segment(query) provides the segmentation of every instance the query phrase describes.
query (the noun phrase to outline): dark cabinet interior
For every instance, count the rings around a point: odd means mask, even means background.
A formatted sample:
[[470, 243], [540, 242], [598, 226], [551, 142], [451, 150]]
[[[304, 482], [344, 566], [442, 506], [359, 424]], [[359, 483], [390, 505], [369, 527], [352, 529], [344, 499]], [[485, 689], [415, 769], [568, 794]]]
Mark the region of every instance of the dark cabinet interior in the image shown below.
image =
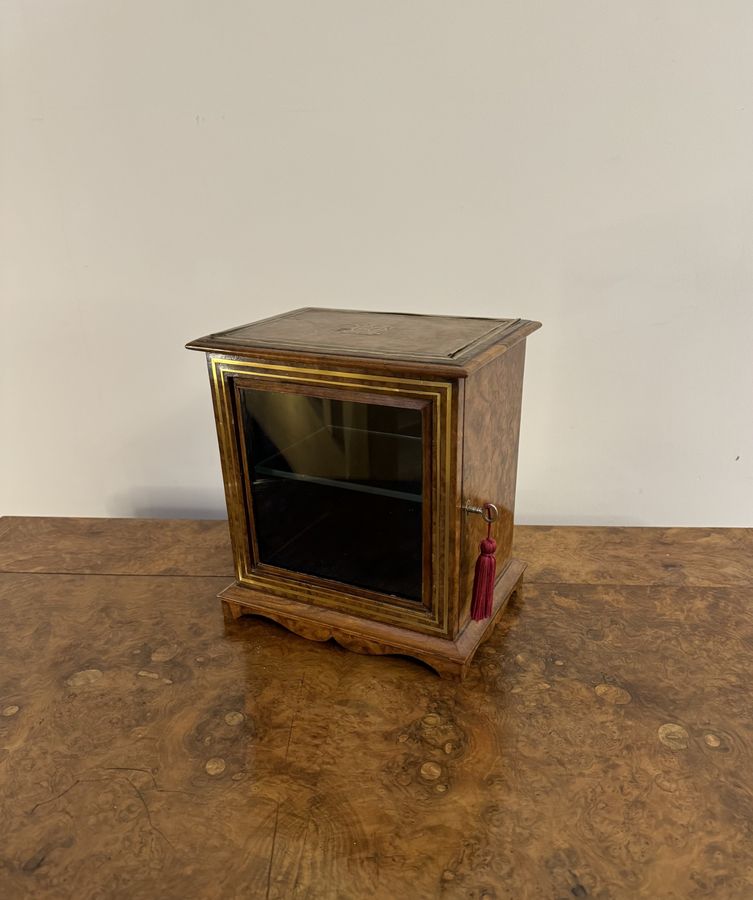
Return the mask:
[[245, 459], [259, 562], [419, 602], [422, 596], [423, 419], [420, 409], [269, 390], [241, 388], [242, 452]]

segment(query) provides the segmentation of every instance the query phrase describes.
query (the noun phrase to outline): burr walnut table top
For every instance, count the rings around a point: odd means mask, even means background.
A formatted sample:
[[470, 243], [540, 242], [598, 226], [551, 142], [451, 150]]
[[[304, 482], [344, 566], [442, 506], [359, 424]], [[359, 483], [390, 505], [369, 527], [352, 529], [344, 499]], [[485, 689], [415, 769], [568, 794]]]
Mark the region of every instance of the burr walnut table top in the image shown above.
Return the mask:
[[215, 594], [229, 583], [232, 567], [225, 523], [187, 521], [0, 518], [0, 773], [0, 895], [4, 898], [470, 898], [749, 898], [753, 896], [753, 726], [749, 682], [753, 659], [753, 531], [730, 529], [517, 528], [515, 555], [530, 562], [524, 593], [483, 648], [465, 683], [445, 682], [413, 660], [354, 655], [333, 644], [314, 644], [260, 619], [225, 622]]

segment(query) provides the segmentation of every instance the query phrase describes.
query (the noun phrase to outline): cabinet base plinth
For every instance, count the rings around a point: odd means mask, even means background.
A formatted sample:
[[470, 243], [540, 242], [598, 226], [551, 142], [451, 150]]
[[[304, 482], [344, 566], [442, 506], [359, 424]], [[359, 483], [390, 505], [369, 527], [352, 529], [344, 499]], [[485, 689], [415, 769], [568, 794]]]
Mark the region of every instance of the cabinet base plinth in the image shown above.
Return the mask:
[[520, 591], [525, 564], [513, 558], [496, 583], [492, 615], [484, 621], [469, 621], [464, 630], [453, 640], [418, 633], [407, 629], [363, 619], [349, 614], [263, 593], [237, 584], [231, 585], [219, 594], [228, 615], [234, 620], [246, 615], [261, 616], [272, 620], [300, 636], [315, 641], [333, 640], [348, 650], [364, 654], [401, 655], [413, 657], [422, 661], [442, 676], [459, 679], [465, 678], [476, 651], [491, 635], [494, 627], [512, 595]]

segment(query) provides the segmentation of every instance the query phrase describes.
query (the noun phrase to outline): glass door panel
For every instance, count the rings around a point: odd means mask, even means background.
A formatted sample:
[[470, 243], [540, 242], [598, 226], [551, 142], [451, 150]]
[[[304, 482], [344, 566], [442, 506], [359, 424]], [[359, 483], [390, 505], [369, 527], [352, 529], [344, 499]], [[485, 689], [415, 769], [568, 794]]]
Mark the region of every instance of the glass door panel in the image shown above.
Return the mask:
[[239, 391], [246, 457], [259, 562], [419, 602], [422, 598], [423, 520], [423, 415], [419, 408], [245, 388]]

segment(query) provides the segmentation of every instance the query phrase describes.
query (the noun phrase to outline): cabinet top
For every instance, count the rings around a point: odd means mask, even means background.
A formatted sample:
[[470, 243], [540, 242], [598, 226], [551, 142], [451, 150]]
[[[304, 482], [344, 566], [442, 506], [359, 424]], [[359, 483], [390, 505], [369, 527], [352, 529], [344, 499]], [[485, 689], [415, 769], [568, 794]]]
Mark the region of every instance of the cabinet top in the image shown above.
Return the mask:
[[251, 353], [285, 357], [338, 356], [356, 358], [366, 363], [380, 359], [442, 368], [446, 366], [461, 369], [493, 347], [501, 353], [541, 326], [538, 322], [512, 318], [500, 319], [320, 308], [309, 307], [294, 310], [269, 318], [209, 335], [186, 344], [189, 349], [246, 355]]

